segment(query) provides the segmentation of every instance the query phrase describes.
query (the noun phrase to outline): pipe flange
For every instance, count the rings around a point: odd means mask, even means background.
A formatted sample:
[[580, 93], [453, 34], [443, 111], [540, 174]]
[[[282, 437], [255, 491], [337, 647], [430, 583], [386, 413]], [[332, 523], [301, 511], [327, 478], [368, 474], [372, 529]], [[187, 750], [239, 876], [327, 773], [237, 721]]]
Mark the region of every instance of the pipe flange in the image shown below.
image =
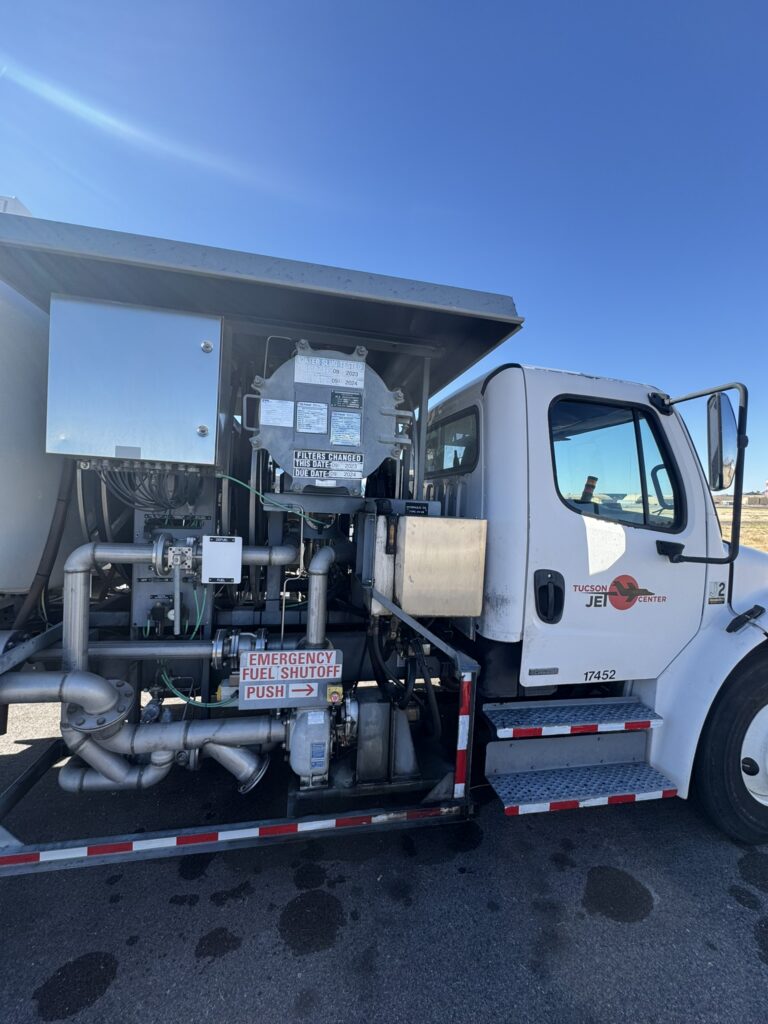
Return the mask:
[[80, 705], [73, 703], [68, 703], [65, 708], [66, 716], [66, 724], [75, 731], [90, 735], [104, 732], [123, 722], [129, 712], [134, 699], [134, 689], [123, 680], [111, 679], [108, 681], [114, 686], [118, 698], [116, 704], [111, 710], [97, 715], [86, 712]]
[[211, 660], [213, 668], [217, 670], [223, 669], [225, 665], [227, 645], [227, 629], [217, 629], [215, 633], [212, 648], [212, 655]]
[[153, 572], [159, 577], [169, 577], [172, 573], [172, 567], [166, 555], [167, 549], [174, 540], [169, 534], [161, 533], [155, 539], [153, 545], [153, 551], [151, 563]]
[[263, 778], [270, 764], [270, 755], [268, 754], [262, 756], [262, 762], [248, 779], [238, 787], [238, 793], [244, 795], [251, 791]]

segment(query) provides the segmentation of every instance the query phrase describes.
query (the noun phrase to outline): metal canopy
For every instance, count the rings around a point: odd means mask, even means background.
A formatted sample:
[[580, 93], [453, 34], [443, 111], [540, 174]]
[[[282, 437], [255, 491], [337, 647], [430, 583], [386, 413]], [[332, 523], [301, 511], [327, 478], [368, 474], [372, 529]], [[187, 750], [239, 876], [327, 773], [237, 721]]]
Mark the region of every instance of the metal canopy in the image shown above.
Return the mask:
[[314, 345], [325, 340], [329, 346], [372, 342], [369, 363], [393, 386], [400, 383], [417, 393], [426, 346], [434, 350], [430, 379], [430, 394], [438, 391], [523, 325], [511, 297], [150, 237], [5, 214], [0, 217], [0, 278], [47, 312], [52, 293], [216, 315], [234, 322], [235, 329], [264, 324], [272, 334], [276, 328], [291, 336], [308, 338]]

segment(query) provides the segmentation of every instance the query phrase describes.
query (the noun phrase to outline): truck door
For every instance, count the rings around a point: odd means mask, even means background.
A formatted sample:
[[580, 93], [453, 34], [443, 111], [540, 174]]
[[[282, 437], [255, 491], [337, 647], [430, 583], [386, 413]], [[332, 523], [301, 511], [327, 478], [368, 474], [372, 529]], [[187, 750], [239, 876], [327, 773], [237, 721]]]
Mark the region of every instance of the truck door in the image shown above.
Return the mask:
[[686, 433], [675, 415], [661, 415], [650, 404], [647, 387], [541, 370], [526, 370], [530, 492], [528, 566], [521, 679], [523, 685], [575, 684], [657, 677], [698, 631], [703, 613], [706, 565], [674, 564], [657, 552], [657, 540], [684, 543], [686, 550], [706, 553], [707, 538], [703, 481]]

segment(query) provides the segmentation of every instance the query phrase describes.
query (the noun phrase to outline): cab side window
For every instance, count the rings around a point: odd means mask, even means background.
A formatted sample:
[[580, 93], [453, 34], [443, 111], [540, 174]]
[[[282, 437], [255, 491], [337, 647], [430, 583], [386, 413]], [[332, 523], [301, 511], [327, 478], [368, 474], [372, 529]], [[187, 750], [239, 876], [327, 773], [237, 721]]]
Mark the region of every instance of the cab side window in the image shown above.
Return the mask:
[[478, 458], [478, 418], [476, 409], [472, 408], [457, 413], [438, 421], [428, 428], [426, 443], [426, 476], [471, 472], [476, 466]]
[[652, 421], [643, 409], [588, 400], [565, 398], [556, 401], [550, 408], [550, 428], [557, 488], [563, 501], [576, 512], [605, 520], [658, 529], [674, 529], [680, 525], [680, 501], [671, 459], [664, 452]]

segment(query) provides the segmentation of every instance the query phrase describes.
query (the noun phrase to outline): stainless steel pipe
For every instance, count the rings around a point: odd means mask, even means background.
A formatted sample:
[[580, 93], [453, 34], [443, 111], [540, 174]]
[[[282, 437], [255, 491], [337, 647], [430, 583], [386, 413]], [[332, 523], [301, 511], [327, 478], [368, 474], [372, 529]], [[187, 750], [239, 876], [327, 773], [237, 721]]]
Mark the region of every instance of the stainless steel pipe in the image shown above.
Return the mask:
[[297, 545], [286, 544], [271, 546], [243, 546], [242, 557], [243, 566], [281, 566], [295, 564], [300, 559]]
[[100, 564], [152, 564], [156, 547], [152, 544], [139, 545], [110, 543], [92, 543], [77, 547], [67, 559], [64, 566], [63, 616], [63, 666], [65, 670], [87, 670], [88, 662], [89, 608], [90, 600], [90, 573]]
[[155, 785], [167, 776], [174, 762], [173, 753], [153, 753], [149, 764], [132, 766], [126, 765], [126, 769], [119, 781], [110, 778], [94, 768], [75, 763], [71, 760], [60, 769], [58, 779], [60, 787], [68, 792], [75, 793], [100, 791], [131, 790], [146, 789]]
[[[90, 574], [99, 564], [154, 564], [159, 548], [154, 544], [141, 544], [93, 543], [80, 546], [71, 553], [64, 566], [63, 625], [63, 668], [68, 669], [88, 670], [89, 605], [90, 601]], [[299, 553], [296, 545], [285, 545], [244, 547], [242, 557], [243, 565], [286, 565], [298, 562]]]
[[282, 742], [285, 738], [285, 724], [279, 720], [265, 715], [257, 717], [244, 718], [194, 720], [165, 723], [137, 724], [125, 724], [112, 736], [99, 736], [98, 741], [100, 746], [120, 754], [141, 754], [166, 750], [177, 751], [199, 748], [209, 743], [230, 747], [249, 746]]
[[[133, 660], [148, 660], [171, 658], [180, 660], [211, 659], [213, 651], [213, 641], [158, 641], [90, 641], [88, 645], [88, 658], [117, 658]], [[35, 662], [58, 660], [62, 657], [62, 646], [54, 646], [33, 654], [28, 660]]]
[[[202, 747], [233, 773], [244, 791], [260, 780], [267, 763], [261, 757], [239, 748], [241, 744], [273, 744], [285, 740], [284, 724], [266, 717], [255, 719], [232, 719], [134, 725], [122, 724], [112, 736], [95, 737], [75, 731], [62, 719], [62, 735], [70, 750], [84, 760], [89, 767], [68, 763], [59, 774], [60, 786], [69, 791], [147, 788], [165, 777], [173, 764], [174, 751]], [[116, 709], [120, 698], [117, 688], [101, 677], [88, 672], [90, 573], [100, 564], [149, 564], [161, 573], [165, 567], [156, 564], [162, 556], [162, 543], [137, 545], [109, 543], [94, 543], [81, 546], [71, 553], [64, 566], [64, 602], [62, 648], [63, 672], [7, 673], [0, 680], [0, 703], [58, 702], [79, 704], [88, 715], [104, 715]], [[248, 547], [243, 550], [243, 565], [285, 565], [298, 561], [298, 548], [292, 544], [272, 547]], [[327, 582], [327, 573], [333, 558], [332, 549], [330, 555], [313, 558], [314, 573]], [[177, 657], [176, 644], [155, 644], [152, 657]], [[123, 754], [151, 753], [150, 765], [132, 765]], [[321, 605], [324, 636], [326, 587], [320, 586], [314, 602]], [[196, 656], [210, 657], [213, 649], [209, 642], [199, 644]], [[129, 643], [123, 646], [130, 658], [136, 649]], [[177, 646], [189, 652], [191, 646], [180, 642]], [[164, 648], [167, 653], [159, 654], [156, 648]]]
[[0, 679], [0, 704], [21, 703], [72, 703], [80, 705], [90, 715], [101, 715], [111, 712], [117, 705], [120, 698], [116, 688], [101, 676], [86, 672], [18, 672], [4, 674]]
[[261, 780], [269, 764], [269, 758], [261, 754], [255, 754], [244, 748], [221, 746], [216, 743], [208, 743], [203, 748], [203, 754], [213, 758], [234, 775], [238, 782], [240, 793], [247, 793]]
[[324, 546], [317, 551], [311, 560], [308, 569], [308, 577], [307, 626], [306, 641], [308, 647], [317, 648], [325, 646], [326, 639], [328, 574], [335, 559], [335, 550], [329, 546]]

